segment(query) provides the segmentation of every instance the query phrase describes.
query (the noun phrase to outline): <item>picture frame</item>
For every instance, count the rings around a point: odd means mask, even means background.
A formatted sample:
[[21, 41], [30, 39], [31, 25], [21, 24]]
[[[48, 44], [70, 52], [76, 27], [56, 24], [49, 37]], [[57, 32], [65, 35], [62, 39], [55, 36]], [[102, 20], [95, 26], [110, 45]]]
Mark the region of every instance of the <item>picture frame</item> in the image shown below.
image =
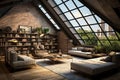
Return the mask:
[[18, 27], [18, 32], [21, 33], [31, 33], [32, 31], [32, 27], [31, 26], [21, 25]]

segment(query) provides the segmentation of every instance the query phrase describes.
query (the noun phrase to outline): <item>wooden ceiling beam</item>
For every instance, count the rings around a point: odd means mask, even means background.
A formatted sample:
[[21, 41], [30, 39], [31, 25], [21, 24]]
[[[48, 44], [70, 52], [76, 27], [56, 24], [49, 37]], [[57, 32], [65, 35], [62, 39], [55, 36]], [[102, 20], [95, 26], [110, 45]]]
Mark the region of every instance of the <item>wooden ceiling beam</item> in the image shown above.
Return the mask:
[[0, 8], [2, 8], [8, 6], [12, 6], [22, 3], [29, 2], [33, 0], [4, 0], [0, 2]]

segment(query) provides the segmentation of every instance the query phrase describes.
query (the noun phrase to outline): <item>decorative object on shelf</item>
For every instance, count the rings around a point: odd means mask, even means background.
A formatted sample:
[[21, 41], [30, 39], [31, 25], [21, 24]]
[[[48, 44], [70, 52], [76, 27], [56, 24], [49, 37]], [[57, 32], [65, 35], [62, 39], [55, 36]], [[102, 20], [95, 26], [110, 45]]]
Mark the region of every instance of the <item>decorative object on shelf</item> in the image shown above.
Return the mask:
[[19, 41], [16, 39], [12, 39], [7, 41], [11, 42], [16, 43]]
[[42, 37], [38, 37], [38, 34], [36, 33], [24, 33], [12, 32], [8, 33], [10, 32], [6, 33], [1, 33], [0, 36], [0, 47], [4, 49], [10, 48], [11, 47], [15, 47], [17, 52], [22, 53], [28, 53], [28, 49], [30, 54], [34, 54], [34, 49], [35, 51], [34, 44], [39, 44], [40, 49], [43, 50], [49, 51], [51, 53], [57, 53], [59, 52], [58, 48], [57, 35], [50, 34], [46, 34]]
[[31, 33], [32, 29], [32, 27], [30, 26], [20, 25], [18, 28], [18, 32], [21, 33]]
[[47, 27], [42, 28], [44, 27], [37, 27], [36, 29], [39, 36], [42, 37], [49, 32], [49, 28]]
[[62, 56], [62, 53], [60, 49], [59, 50], [59, 55]]
[[43, 37], [44, 35], [42, 28], [43, 27], [37, 27], [36, 30], [38, 34], [39, 37]]
[[9, 26], [4, 27], [2, 28], [2, 32], [11, 32], [12, 30], [13, 29]]
[[40, 34], [40, 37], [43, 37], [44, 35], [45, 34]]
[[44, 27], [46, 28], [43, 28], [43, 33], [46, 34], [49, 32], [49, 28], [48, 27]]
[[43, 33], [42, 28], [43, 27], [37, 27], [36, 29], [38, 34], [42, 34]]
[[43, 38], [42, 39], [42, 43], [40, 44], [43, 44], [45, 48], [45, 50], [46, 50], [50, 53], [55, 53], [59, 52], [58, 48], [57, 35], [49, 34], [45, 34]]
[[28, 53], [28, 50], [31, 55], [34, 51], [33, 46], [34, 43], [38, 43], [39, 42], [37, 37], [35, 36], [38, 34], [28, 33], [30, 34], [19, 33], [9, 32], [11, 33], [7, 32], [9, 33], [1, 33], [0, 46], [1, 47], [6, 51], [7, 49], [12, 47], [15, 48], [16, 51], [20, 53], [24, 53], [22, 54], [26, 53], [24, 54]]

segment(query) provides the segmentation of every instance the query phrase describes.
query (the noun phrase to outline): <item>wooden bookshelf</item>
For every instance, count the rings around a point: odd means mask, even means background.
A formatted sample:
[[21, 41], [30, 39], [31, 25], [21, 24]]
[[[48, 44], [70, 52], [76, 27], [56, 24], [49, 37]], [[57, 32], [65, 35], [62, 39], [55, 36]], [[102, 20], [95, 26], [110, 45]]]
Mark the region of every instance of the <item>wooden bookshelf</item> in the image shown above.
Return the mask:
[[46, 50], [50, 53], [54, 53], [58, 52], [58, 48], [57, 35], [47, 34], [42, 38], [42, 42], [41, 42], [44, 46]]
[[42, 37], [39, 37], [38, 34], [32, 33], [26, 34], [28, 33], [23, 34], [25, 33], [14, 33], [10, 32], [12, 33], [0, 33], [0, 48], [3, 48], [6, 52], [6, 49], [10, 48], [14, 48], [17, 52], [22, 53], [28, 53], [26, 54], [30, 53], [34, 53], [35, 51], [34, 43], [35, 44], [39, 44], [40, 42], [43, 46], [44, 44], [44, 49], [48, 51], [50, 53], [58, 52], [58, 48], [57, 37], [56, 35], [46, 34]]
[[[4, 49], [5, 50], [9, 48], [14, 48], [17, 52], [22, 53], [29, 53], [27, 52], [31, 53], [35, 51], [34, 50], [33, 43], [35, 42], [39, 42], [36, 40], [38, 40], [36, 36], [38, 35], [36, 34], [31, 34], [33, 33], [29, 34], [31, 33], [28, 34], [24, 33], [26, 34], [22, 33], [14, 33], [10, 32], [12, 33], [0, 33], [0, 47]], [[35, 39], [33, 42], [32, 39]]]

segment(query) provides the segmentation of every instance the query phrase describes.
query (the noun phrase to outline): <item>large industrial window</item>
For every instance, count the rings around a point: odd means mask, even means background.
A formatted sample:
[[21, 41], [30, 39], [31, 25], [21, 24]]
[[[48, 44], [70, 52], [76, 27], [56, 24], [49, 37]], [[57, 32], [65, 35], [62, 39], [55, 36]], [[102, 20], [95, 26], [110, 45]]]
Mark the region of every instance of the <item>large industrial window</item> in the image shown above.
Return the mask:
[[56, 12], [66, 25], [69, 29], [72, 32], [82, 45], [104, 45], [108, 44], [107, 45], [111, 46], [118, 42], [119, 44], [120, 34], [113, 30], [111, 26], [110, 26], [103, 20], [93, 12], [85, 6], [78, 0], [48, 0], [48, 2], [51, 6]]

